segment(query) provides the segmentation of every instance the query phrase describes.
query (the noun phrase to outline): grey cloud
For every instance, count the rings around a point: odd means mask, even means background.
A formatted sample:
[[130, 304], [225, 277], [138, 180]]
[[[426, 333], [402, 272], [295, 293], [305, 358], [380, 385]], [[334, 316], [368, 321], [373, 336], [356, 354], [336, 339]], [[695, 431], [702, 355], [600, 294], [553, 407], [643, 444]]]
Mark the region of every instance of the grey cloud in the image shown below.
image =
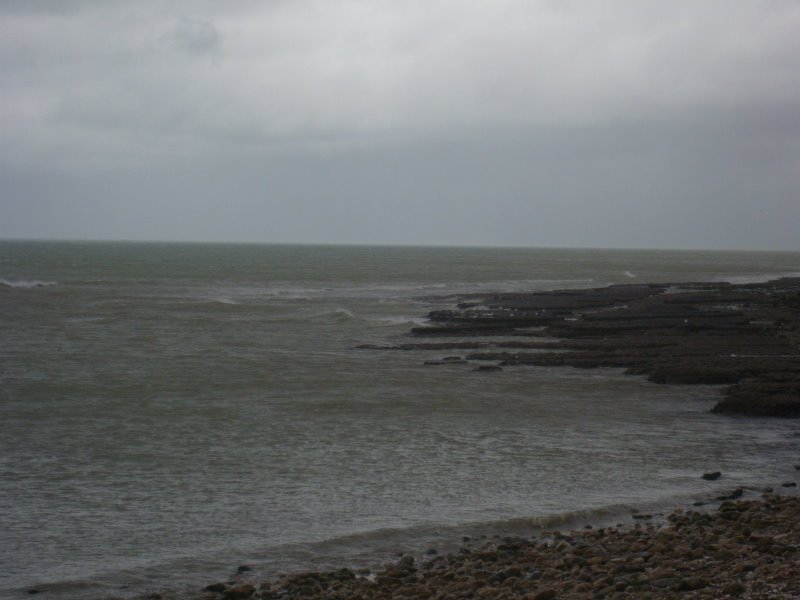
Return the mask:
[[[85, 9], [86, 17], [64, 19], [63, 32], [40, 29], [27, 32], [43, 53], [67, 33], [73, 46], [66, 63], [55, 54], [36, 64], [28, 91], [35, 93], [56, 80], [57, 110], [83, 115], [75, 125], [78, 136], [82, 127], [103, 128], [112, 110], [134, 135], [131, 144], [149, 130], [155, 142], [165, 131], [163, 114], [178, 115], [201, 135], [234, 137], [243, 130], [260, 136], [266, 144], [284, 138], [325, 138], [332, 132], [349, 132], [351, 137], [427, 135], [467, 128], [560, 123], [568, 124], [651, 117], [700, 106], [710, 109], [794, 100], [800, 93], [800, 74], [789, 66], [800, 47], [794, 34], [800, 26], [800, 13], [789, 5], [760, 2], [677, 3], [671, 10], [661, 3], [611, 2], [601, 6], [506, 2], [463, 4], [460, 10], [450, 2], [414, 4], [377, 1], [373, 3], [319, 2], [280, 3], [239, 13], [206, 6], [209, 20], [177, 17], [172, 14], [189, 6], [175, 2], [171, 11], [143, 1], [137, 10]], [[160, 20], [168, 24], [174, 44], [192, 55], [219, 51], [218, 21], [230, 32], [224, 59], [217, 64], [187, 62], [165, 54], [152, 38]], [[13, 50], [14, 31], [8, 31], [8, 50]], [[79, 28], [95, 24], [105, 34]], [[27, 115], [40, 123], [49, 114]], [[94, 127], [84, 117], [99, 115]]]
[[175, 27], [173, 34], [173, 38], [177, 47], [190, 53], [203, 55], [216, 53], [220, 49], [221, 43], [221, 35], [212, 22], [187, 18], [182, 18]]
[[758, 0], [559, 2], [540, 0], [393, 2], [299, 1], [225, 3], [142, 0], [136, 3], [38, 3], [34, 12], [15, 2], [0, 5], [0, 165], [4, 181], [0, 206], [0, 235], [57, 235], [85, 237], [166, 237], [292, 241], [431, 242], [513, 244], [798, 247], [787, 223], [798, 223], [800, 136], [799, 6], [794, 2]]

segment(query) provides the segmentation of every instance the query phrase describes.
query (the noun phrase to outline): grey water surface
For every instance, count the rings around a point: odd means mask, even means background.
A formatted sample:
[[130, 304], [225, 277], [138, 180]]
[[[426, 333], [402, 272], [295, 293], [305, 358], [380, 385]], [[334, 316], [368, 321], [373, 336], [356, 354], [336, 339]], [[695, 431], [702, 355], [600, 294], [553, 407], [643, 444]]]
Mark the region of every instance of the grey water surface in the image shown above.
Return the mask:
[[[710, 386], [657, 386], [614, 370], [516, 368], [497, 373], [474, 373], [465, 365], [423, 366], [425, 360], [455, 353], [358, 350], [358, 345], [402, 343], [430, 310], [449, 305], [448, 294], [489, 291], [536, 290], [659, 281], [762, 280], [800, 272], [800, 254], [667, 251], [98, 243], [0, 241], [0, 596], [21, 597], [35, 587], [47, 598], [126, 596], [164, 587], [196, 587], [226, 577], [243, 562], [265, 575], [281, 570], [368, 563], [401, 551], [456, 543], [466, 531], [485, 535], [583, 519], [636, 506], [670, 506], [680, 498], [702, 497], [726, 486], [771, 484], [792, 477], [800, 450], [795, 421], [722, 417], [708, 413], [720, 390]], [[725, 472], [720, 482], [704, 482], [698, 476], [709, 469]]]

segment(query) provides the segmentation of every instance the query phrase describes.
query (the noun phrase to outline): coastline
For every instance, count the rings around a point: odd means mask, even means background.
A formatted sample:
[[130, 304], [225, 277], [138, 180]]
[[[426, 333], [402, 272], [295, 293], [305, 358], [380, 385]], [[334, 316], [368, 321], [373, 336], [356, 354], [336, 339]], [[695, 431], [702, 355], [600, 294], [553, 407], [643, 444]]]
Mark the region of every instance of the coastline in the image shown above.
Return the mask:
[[137, 600], [276, 600], [305, 598], [336, 599], [352, 598], [373, 599], [424, 598], [440, 599], [477, 598], [544, 600], [562, 598], [662, 599], [671, 598], [799, 598], [800, 594], [800, 500], [796, 493], [796, 482], [785, 482], [775, 490], [733, 490], [730, 494], [710, 499], [708, 504], [678, 508], [657, 522], [653, 514], [636, 513], [629, 523], [603, 527], [590, 525], [570, 531], [549, 530], [532, 537], [507, 536], [492, 540], [465, 538], [459, 549], [441, 554], [431, 549], [401, 556], [396, 560], [371, 569], [352, 570], [346, 566], [333, 570], [280, 574], [266, 578], [252, 577], [249, 566], [241, 565], [234, 576], [223, 582], [214, 582], [194, 592], [161, 591], [139, 596]]
[[[787, 307], [774, 302], [777, 293], [790, 300], [797, 297], [797, 279], [780, 283], [770, 282], [773, 291], [764, 292], [764, 284], [748, 284], [744, 293], [754, 300], [751, 306], [725, 305], [723, 309], [717, 306], [720, 297], [730, 299], [733, 293], [741, 293], [740, 287], [727, 284], [670, 284], [616, 285], [596, 290], [574, 290], [528, 294], [486, 294], [448, 297], [459, 306], [451, 311], [436, 311], [431, 314], [430, 327], [415, 329], [400, 345], [389, 347], [369, 346], [365, 348], [412, 351], [419, 350], [430, 366], [420, 367], [427, 373], [479, 382], [486, 389], [497, 387], [495, 381], [512, 381], [522, 372], [542, 364], [547, 371], [560, 370], [561, 365], [571, 367], [563, 371], [566, 378], [575, 378], [573, 367], [608, 370], [621, 379], [620, 367], [637, 376], [628, 380], [641, 387], [641, 395], [651, 386], [645, 379], [658, 383], [653, 367], [657, 366], [671, 377], [693, 378], [700, 374], [696, 381], [679, 382], [708, 384], [710, 376], [717, 385], [703, 389], [702, 385], [693, 390], [701, 395], [709, 393], [716, 397], [724, 385], [735, 385], [732, 380], [742, 383], [752, 374], [783, 377], [787, 372], [791, 375], [797, 348], [791, 345], [791, 333], [797, 319], [785, 317]], [[162, 570], [159, 576], [151, 579], [150, 592], [140, 598], [204, 598], [208, 600], [225, 598], [231, 587], [248, 582], [248, 576], [253, 577], [254, 590], [250, 597], [325, 597], [316, 594], [336, 591], [322, 585], [320, 592], [314, 585], [311, 596], [301, 584], [295, 596], [287, 596], [280, 586], [301, 576], [304, 569], [327, 569], [337, 565], [354, 570], [359, 586], [365, 585], [359, 578], [374, 582], [380, 573], [389, 573], [398, 566], [373, 567], [401, 550], [414, 552], [417, 577], [426, 577], [423, 565], [429, 559], [443, 556], [457, 564], [463, 554], [457, 545], [461, 535], [457, 534], [446, 544], [430, 546], [427, 542], [383, 546], [386, 552], [364, 553], [368, 560], [355, 562], [339, 558], [301, 563], [283, 569], [260, 565], [258, 557], [222, 557], [222, 568], [199, 569], [200, 580], [181, 577], [182, 570], [177, 561], [171, 570]], [[700, 306], [694, 305], [689, 309], [704, 314], [691, 316], [691, 325], [677, 321], [691, 303], [671, 302], [678, 305], [658, 314], [660, 297], [669, 296], [672, 301], [687, 292], [693, 294], [712, 294]], [[784, 474], [773, 472], [769, 475], [743, 480], [727, 479], [727, 471], [721, 483], [728, 481], [731, 486], [747, 486], [744, 499], [751, 501], [767, 483], [780, 485]], [[752, 355], [734, 357], [747, 368], [724, 375], [724, 362], [728, 357], [710, 355], [724, 345], [736, 343], [738, 348], [754, 348]], [[481, 547], [492, 548], [504, 543], [493, 540], [491, 534], [484, 537], [474, 535], [464, 547], [474, 553]], [[547, 526], [573, 530], [571, 538], [585, 537], [587, 520], [580, 518], [578, 523], [552, 523]], [[119, 585], [104, 588], [126, 597], [147, 588]], [[668, 511], [677, 506], [684, 506], [683, 496], [665, 500], [654, 512]], [[733, 419], [720, 418], [732, 427], [747, 422], [751, 426], [759, 420], [742, 415]], [[524, 302], [552, 302], [545, 314], [530, 314], [533, 309]], [[212, 585], [220, 581], [226, 586], [219, 592], [200, 592], [207, 575]], [[470, 563], [458, 567], [478, 578], [485, 569]], [[226, 578], [240, 562], [253, 565], [253, 571], [244, 570], [230, 579]], [[421, 361], [412, 352], [402, 355], [402, 360], [418, 369]], [[378, 597], [384, 592], [370, 587], [356, 593], [365, 598]], [[507, 537], [500, 527], [500, 536], [515, 539], [524, 538], [526, 548], [533, 535], [517, 535], [516, 530]], [[777, 463], [791, 469], [794, 459], [785, 453]], [[703, 351], [708, 359], [697, 360], [697, 354], [672, 352], [676, 348], [680, 350]], [[719, 418], [707, 413], [713, 402], [704, 400], [701, 410], [711, 421]], [[634, 520], [631, 525], [639, 523], [644, 527], [661, 519], [656, 513], [652, 519]], [[569, 597], [574, 590], [568, 590], [556, 582], [559, 597]], [[632, 489], [649, 487], [647, 479], [636, 479]], [[713, 506], [693, 508], [689, 500], [683, 510], [714, 510]], [[777, 350], [784, 352], [788, 361], [772, 361]], [[620, 521], [627, 522], [633, 518], [628, 510], [621, 511]], [[48, 597], [49, 585], [42, 583], [40, 597]], [[399, 597], [424, 597], [424, 592], [416, 596], [404, 589]], [[372, 571], [358, 571], [355, 565], [373, 565]], [[595, 529], [608, 528], [594, 519], [588, 519]], [[377, 363], [383, 360], [383, 355], [372, 352], [371, 360]], [[544, 543], [547, 537], [536, 531], [536, 543]], [[783, 385], [787, 381], [779, 379], [759, 382]], [[465, 350], [462, 356], [450, 356], [456, 348]], [[438, 369], [436, 365], [452, 365], [457, 363], [462, 366]], [[528, 597], [535, 590], [519, 596], [514, 592], [508, 597]], [[668, 594], [676, 591], [655, 589], [651, 592]], [[638, 506], [642, 513], [650, 514], [650, 507]], [[594, 376], [591, 372], [577, 373], [577, 377]], [[721, 590], [711, 583], [703, 590]], [[167, 588], [171, 583], [173, 591], [151, 591]], [[757, 594], [764, 590], [748, 589], [748, 593]], [[483, 591], [485, 597], [493, 597], [491, 591]], [[691, 473], [700, 474], [695, 463]], [[510, 366], [506, 373], [492, 373], [503, 369]], [[563, 308], [570, 302], [576, 305], [570, 309]], [[513, 410], [513, 404], [507, 404], [505, 411]], [[720, 385], [719, 377], [730, 377]], [[333, 578], [331, 585], [344, 583]], [[193, 591], [186, 591], [185, 585], [192, 585]], [[683, 370], [687, 363], [694, 371]], [[430, 550], [437, 550], [438, 554], [425, 554]], [[270, 586], [260, 589], [265, 580]], [[790, 422], [782, 420], [780, 424], [788, 426]], [[276, 576], [281, 572], [295, 575]], [[326, 580], [327, 574], [315, 578]], [[26, 591], [19, 588], [20, 598]], [[792, 416], [791, 411], [780, 416]], [[503, 597], [501, 590], [496, 597]], [[343, 597], [351, 597], [349, 591]], [[719, 365], [713, 363], [718, 357]]]
[[759, 283], [735, 284], [726, 282], [618, 284], [605, 287], [528, 293], [476, 294], [450, 298], [457, 308], [429, 312], [430, 325], [412, 328], [410, 334], [417, 338], [435, 338], [437, 342], [421, 342], [390, 346], [361, 346], [365, 348], [388, 350], [474, 350], [463, 356], [445, 356], [426, 365], [477, 364], [476, 371], [502, 371], [504, 366], [569, 366], [579, 368], [624, 368], [626, 374], [645, 376], [652, 383], [724, 385], [723, 398], [712, 412], [752, 416], [800, 417], [800, 278], [783, 278]]
[[[248, 579], [250, 568], [243, 564], [231, 580], [209, 584], [203, 591], [186, 596], [160, 592], [141, 598], [159, 599], [184, 598], [209, 600], [247, 598], [270, 600], [294, 598], [526, 598], [530, 600], [564, 598], [800, 598], [800, 498], [793, 494], [797, 482], [786, 481], [776, 490], [738, 490], [673, 510], [663, 521], [655, 514], [633, 513], [633, 523], [604, 527], [590, 525], [565, 533], [555, 530], [531, 537], [504, 537], [501, 541], [468, 539], [456, 550], [440, 554], [433, 547], [374, 569], [302, 572], [263, 579]], [[749, 416], [799, 416], [800, 318], [800, 279], [783, 279], [756, 284], [700, 283], [616, 285], [597, 289], [452, 297], [458, 308], [429, 313], [430, 325], [412, 329], [412, 337], [437, 339], [394, 346], [361, 346], [371, 350], [479, 351], [425, 362], [431, 366], [463, 363], [480, 372], [500, 371], [510, 365], [593, 367], [622, 367], [655, 383], [728, 385], [713, 412]]]

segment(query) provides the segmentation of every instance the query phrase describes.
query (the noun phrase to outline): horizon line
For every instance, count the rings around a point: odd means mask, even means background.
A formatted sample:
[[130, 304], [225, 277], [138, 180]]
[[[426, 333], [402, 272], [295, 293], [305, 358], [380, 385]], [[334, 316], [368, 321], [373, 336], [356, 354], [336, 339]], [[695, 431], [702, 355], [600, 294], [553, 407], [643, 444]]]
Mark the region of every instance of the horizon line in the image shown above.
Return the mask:
[[754, 252], [777, 253], [800, 253], [800, 249], [715, 248], [706, 247], [624, 246], [583, 246], [496, 244], [421, 243], [402, 243], [390, 242], [382, 243], [370, 242], [300, 241], [294, 242], [280, 241], [276, 242], [244, 240], [193, 240], [98, 238], [58, 238], [36, 237], [0, 237], [0, 242], [80, 243], [162, 244], [189, 245], [242, 245], [265, 246], [305, 246], [413, 248], [487, 249], [548, 250], [594, 250], [627, 251], [704, 252]]

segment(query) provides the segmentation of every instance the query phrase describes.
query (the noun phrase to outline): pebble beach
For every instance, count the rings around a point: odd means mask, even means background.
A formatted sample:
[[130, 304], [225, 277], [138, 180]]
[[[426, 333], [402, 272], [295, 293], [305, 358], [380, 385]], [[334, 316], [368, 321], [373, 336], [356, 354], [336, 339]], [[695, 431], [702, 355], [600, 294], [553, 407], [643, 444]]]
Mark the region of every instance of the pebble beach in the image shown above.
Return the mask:
[[[487, 541], [465, 540], [460, 549], [448, 554], [435, 554], [431, 549], [418, 556], [408, 554], [374, 569], [355, 572], [347, 568], [323, 572], [309, 572], [281, 575], [262, 581], [248, 578], [249, 568], [244, 564], [230, 581], [213, 583], [189, 597], [195, 600], [274, 600], [309, 598], [330, 599], [512, 599], [543, 600], [560, 598], [589, 599], [627, 599], [708, 598], [779, 599], [800, 598], [800, 498], [793, 494], [795, 482], [784, 482], [780, 488], [761, 491], [734, 490], [728, 497], [702, 506], [679, 509], [659, 519], [657, 515], [634, 514], [631, 522], [610, 527], [591, 527], [569, 532], [550, 531], [532, 539], [515, 538]], [[142, 597], [151, 600], [169, 600], [188, 597], [169, 592], [158, 592]]]

